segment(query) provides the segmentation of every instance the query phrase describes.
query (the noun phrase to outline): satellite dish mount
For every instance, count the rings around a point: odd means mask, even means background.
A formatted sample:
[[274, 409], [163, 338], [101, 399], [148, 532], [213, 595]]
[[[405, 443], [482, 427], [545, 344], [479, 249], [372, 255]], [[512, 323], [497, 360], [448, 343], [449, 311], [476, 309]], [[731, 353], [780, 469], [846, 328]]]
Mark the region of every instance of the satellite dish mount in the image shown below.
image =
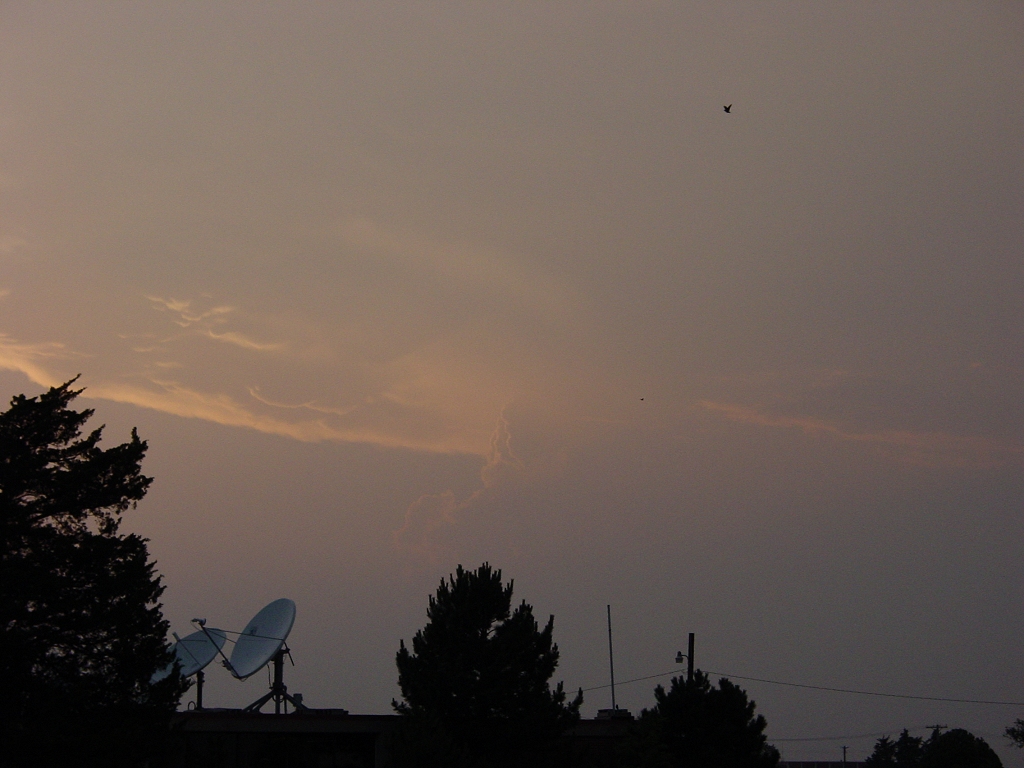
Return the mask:
[[272, 657], [273, 669], [273, 680], [269, 692], [256, 701], [244, 708], [245, 712], [257, 712], [268, 702], [273, 699], [275, 706], [275, 714], [281, 714], [282, 707], [287, 714], [287, 704], [291, 703], [296, 710], [307, 709], [303, 703], [301, 694], [295, 695], [289, 694], [283, 680], [284, 657], [286, 654], [294, 667], [294, 662], [291, 657], [290, 650], [285, 644]]

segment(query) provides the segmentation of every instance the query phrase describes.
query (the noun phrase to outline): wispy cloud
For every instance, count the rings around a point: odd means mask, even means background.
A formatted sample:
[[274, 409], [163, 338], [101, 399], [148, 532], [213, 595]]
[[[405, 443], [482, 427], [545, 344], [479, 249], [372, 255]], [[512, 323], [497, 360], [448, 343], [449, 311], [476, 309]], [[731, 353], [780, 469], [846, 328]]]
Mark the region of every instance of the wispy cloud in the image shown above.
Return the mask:
[[[337, 404], [317, 399], [291, 400], [264, 396], [258, 386], [241, 384], [234, 375], [227, 380], [175, 357], [165, 341], [137, 344], [153, 335], [142, 332], [120, 336], [128, 348], [146, 355], [141, 364], [135, 359], [130, 366], [110, 366], [111, 360], [104, 351], [92, 356], [76, 352], [61, 342], [26, 343], [0, 333], [0, 369], [20, 372], [41, 387], [55, 386], [82, 372], [86, 398], [122, 402], [186, 418], [202, 419], [220, 425], [239, 427], [306, 442], [329, 441], [370, 444], [382, 447], [435, 453], [483, 455], [486, 451], [485, 434], [466, 428], [466, 419], [422, 400], [390, 397], [395, 375], [380, 375], [355, 384], [343, 382], [334, 395], [342, 401]], [[290, 370], [260, 365], [241, 375], [280, 381], [285, 392], [289, 391]], [[200, 327], [183, 333], [198, 339]], [[246, 337], [237, 334], [230, 341], [237, 344]], [[88, 365], [70, 365], [76, 361], [88, 361]]]
[[333, 408], [319, 405], [312, 401], [296, 404], [289, 404], [271, 400], [263, 396], [260, 392], [258, 387], [250, 387], [249, 392], [252, 397], [263, 404], [273, 407], [293, 410], [302, 409], [313, 411], [319, 413], [340, 416], [344, 416], [354, 411], [356, 407], [342, 408]]
[[63, 344], [54, 342], [34, 343], [21, 343], [4, 334], [0, 334], [0, 369], [19, 372], [28, 377], [33, 383], [46, 387], [58, 386], [63, 381], [46, 368], [43, 362], [56, 359], [66, 359], [79, 356], [69, 352]]
[[206, 330], [202, 335], [212, 339], [236, 345], [245, 349], [260, 351], [276, 351], [284, 348], [284, 345], [279, 343], [263, 343], [252, 340], [240, 333], [229, 331], [220, 334], [216, 333], [211, 330]]
[[307, 442], [334, 439], [343, 439], [343, 435], [319, 422], [306, 422], [292, 423], [255, 413], [227, 394], [202, 392], [173, 381], [154, 381], [151, 387], [120, 383], [107, 383], [90, 386], [85, 394], [91, 397], [132, 404], [187, 418], [197, 418], [228, 426], [247, 427], [261, 432], [280, 435]]
[[280, 351], [286, 347], [283, 343], [258, 341], [236, 330], [215, 330], [230, 322], [232, 316], [238, 314], [238, 308], [227, 305], [220, 305], [201, 311], [193, 309], [191, 300], [167, 299], [155, 296], [145, 296], [156, 310], [171, 314], [175, 324], [199, 336], [253, 351], [264, 352]]
[[480, 471], [480, 487], [460, 501], [451, 489], [435, 494], [425, 494], [412, 503], [406, 512], [403, 525], [399, 530], [393, 532], [393, 541], [398, 548], [425, 557], [432, 562], [438, 562], [447, 548], [445, 532], [459, 523], [459, 518], [483, 498], [505, 483], [524, 477], [527, 465], [513, 452], [510, 425], [504, 410], [499, 416], [490, 440], [490, 450]]
[[750, 406], [705, 400], [700, 402], [700, 407], [733, 421], [765, 427], [800, 430], [806, 434], [824, 434], [839, 440], [866, 444], [895, 455], [906, 462], [928, 466], [973, 467], [993, 467], [1024, 462], [1024, 446], [986, 437], [957, 435], [938, 431], [918, 432], [902, 429], [889, 429], [861, 431], [837, 422], [810, 417], [773, 414]]
[[226, 394], [200, 391], [174, 381], [151, 379], [144, 385], [121, 382], [89, 384], [84, 396], [132, 404], [187, 418], [198, 418], [222, 425], [241, 427], [306, 442], [334, 441], [371, 444], [383, 447], [407, 449], [439, 453], [473, 453], [456, 438], [440, 436], [417, 436], [398, 430], [389, 431], [369, 426], [344, 427], [330, 424], [322, 419], [291, 421], [258, 412]]
[[214, 321], [223, 322], [224, 317], [235, 311], [235, 307], [227, 306], [217, 306], [202, 312], [197, 312], [191, 309], [191, 301], [181, 300], [172, 298], [168, 299], [148, 295], [144, 298], [150, 301], [156, 310], [169, 312], [177, 316], [174, 322], [182, 327], [187, 327], [205, 321]]

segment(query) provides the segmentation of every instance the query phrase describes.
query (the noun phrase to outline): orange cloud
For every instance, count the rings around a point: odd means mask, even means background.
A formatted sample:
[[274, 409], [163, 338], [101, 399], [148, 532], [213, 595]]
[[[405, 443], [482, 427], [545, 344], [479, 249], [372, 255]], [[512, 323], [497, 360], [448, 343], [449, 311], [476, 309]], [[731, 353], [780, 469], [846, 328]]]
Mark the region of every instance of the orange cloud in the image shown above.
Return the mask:
[[445, 532], [459, 522], [459, 517], [482, 498], [502, 484], [522, 477], [526, 469], [524, 462], [512, 451], [510, 426], [503, 409], [491, 437], [489, 454], [480, 472], [481, 486], [460, 502], [451, 489], [437, 494], [425, 494], [412, 503], [406, 512], [403, 527], [392, 534], [395, 545], [401, 549], [424, 556], [432, 563], [439, 561], [441, 554], [446, 551]]
[[228, 426], [246, 427], [260, 432], [287, 437], [305, 442], [334, 441], [365, 443], [388, 447], [443, 453], [475, 453], [471, 446], [464, 444], [456, 436], [421, 437], [376, 429], [372, 427], [344, 428], [331, 425], [320, 419], [300, 421], [288, 421], [264, 414], [257, 413], [226, 394], [201, 392], [172, 381], [150, 380], [151, 387], [120, 383], [89, 385], [84, 396], [131, 404], [187, 418], [197, 418]]
[[187, 327], [195, 323], [212, 320], [221, 322], [223, 317], [235, 311], [235, 307], [227, 306], [218, 306], [203, 312], [196, 312], [191, 309], [191, 301], [169, 299], [153, 296], [146, 296], [156, 310], [169, 312], [178, 316], [174, 322], [182, 327]]
[[[448, 378], [436, 377], [443, 367], [429, 365], [429, 359], [404, 359], [381, 368], [376, 385], [357, 386], [338, 406], [311, 400], [290, 404], [265, 397], [256, 386], [246, 386], [251, 399], [230, 395], [237, 387], [210, 389], [190, 382], [168, 378], [173, 370], [184, 367], [160, 343], [131, 347], [134, 351], [150, 355], [167, 353], [168, 357], [147, 362], [140, 370], [113, 373], [86, 372], [84, 397], [131, 404], [186, 418], [196, 418], [227, 426], [241, 427], [306, 442], [331, 441], [360, 443], [435, 453], [488, 455], [488, 431], [479, 418], [486, 410], [486, 403], [477, 403], [474, 409], [466, 405], [473, 398], [463, 392], [452, 394], [460, 377], [449, 371]], [[25, 343], [0, 333], [0, 369], [19, 372], [41, 387], [57, 386], [82, 370], [82, 365], [69, 369], [68, 361], [90, 359], [89, 369], [103, 368], [104, 359], [76, 352], [57, 342]], [[124, 340], [148, 339], [152, 334], [120, 335]], [[234, 345], [249, 340], [228, 332]], [[206, 335], [204, 328], [184, 332], [194, 335]], [[167, 301], [177, 312], [183, 303]], [[242, 345], [267, 349], [254, 342]]]
[[215, 340], [236, 345], [243, 348], [258, 351], [274, 351], [283, 349], [284, 345], [277, 343], [267, 343], [257, 342], [237, 332], [229, 331], [219, 334], [216, 333], [211, 330], [205, 330], [202, 335]]
[[62, 344], [56, 342], [32, 344], [21, 343], [0, 332], [0, 369], [19, 372], [28, 377], [33, 383], [46, 387], [58, 386], [62, 381], [44, 368], [43, 361], [51, 359], [73, 357]]
[[249, 393], [254, 399], [264, 404], [272, 407], [292, 410], [303, 409], [307, 409], [319, 413], [341, 416], [347, 415], [355, 410], [355, 407], [341, 408], [334, 408], [318, 405], [313, 401], [296, 404], [289, 404], [271, 400], [262, 395], [258, 387], [249, 387]]

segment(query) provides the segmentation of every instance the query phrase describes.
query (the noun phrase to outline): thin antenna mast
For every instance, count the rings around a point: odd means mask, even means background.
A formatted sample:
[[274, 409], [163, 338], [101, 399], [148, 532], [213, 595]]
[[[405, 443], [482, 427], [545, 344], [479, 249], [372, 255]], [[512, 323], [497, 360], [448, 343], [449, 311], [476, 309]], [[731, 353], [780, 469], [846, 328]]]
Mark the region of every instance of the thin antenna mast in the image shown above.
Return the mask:
[[614, 668], [613, 655], [612, 632], [610, 607], [610, 603], [607, 607], [608, 636], [609, 646], [609, 656], [610, 674], [612, 706], [612, 710], [617, 710], [615, 695]]

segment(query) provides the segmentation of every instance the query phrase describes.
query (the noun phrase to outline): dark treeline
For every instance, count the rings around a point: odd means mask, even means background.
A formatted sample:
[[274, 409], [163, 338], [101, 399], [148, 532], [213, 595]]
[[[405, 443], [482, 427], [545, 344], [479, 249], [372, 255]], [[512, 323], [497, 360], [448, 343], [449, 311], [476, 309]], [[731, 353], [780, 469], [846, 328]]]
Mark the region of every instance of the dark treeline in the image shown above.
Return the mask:
[[873, 768], [1001, 768], [1001, 761], [985, 740], [962, 729], [947, 730], [942, 727], [935, 727], [928, 739], [910, 736], [906, 729], [894, 740], [887, 736], [877, 741], [872, 754], [864, 763]]
[[[558, 662], [558, 647], [553, 641], [553, 616], [541, 630], [525, 600], [512, 610], [513, 583], [502, 584], [501, 572], [484, 563], [476, 571], [457, 570], [429, 600], [427, 625], [414, 636], [411, 650], [402, 642], [396, 658], [403, 701], [392, 704], [406, 718], [395, 756], [397, 764], [412, 768], [506, 766], [582, 765], [584, 758], [573, 752], [574, 741], [564, 736], [578, 723], [582, 692], [569, 702], [560, 682], [552, 689], [549, 684]], [[674, 677], [667, 692], [661, 685], [654, 690], [655, 704], [642, 712], [608, 753], [592, 758], [600, 764], [637, 768], [688, 766], [695, 768], [770, 768], [779, 762], [779, 752], [768, 744], [764, 732], [767, 724], [743, 690], [723, 677], [716, 686], [698, 669], [692, 682]]]

